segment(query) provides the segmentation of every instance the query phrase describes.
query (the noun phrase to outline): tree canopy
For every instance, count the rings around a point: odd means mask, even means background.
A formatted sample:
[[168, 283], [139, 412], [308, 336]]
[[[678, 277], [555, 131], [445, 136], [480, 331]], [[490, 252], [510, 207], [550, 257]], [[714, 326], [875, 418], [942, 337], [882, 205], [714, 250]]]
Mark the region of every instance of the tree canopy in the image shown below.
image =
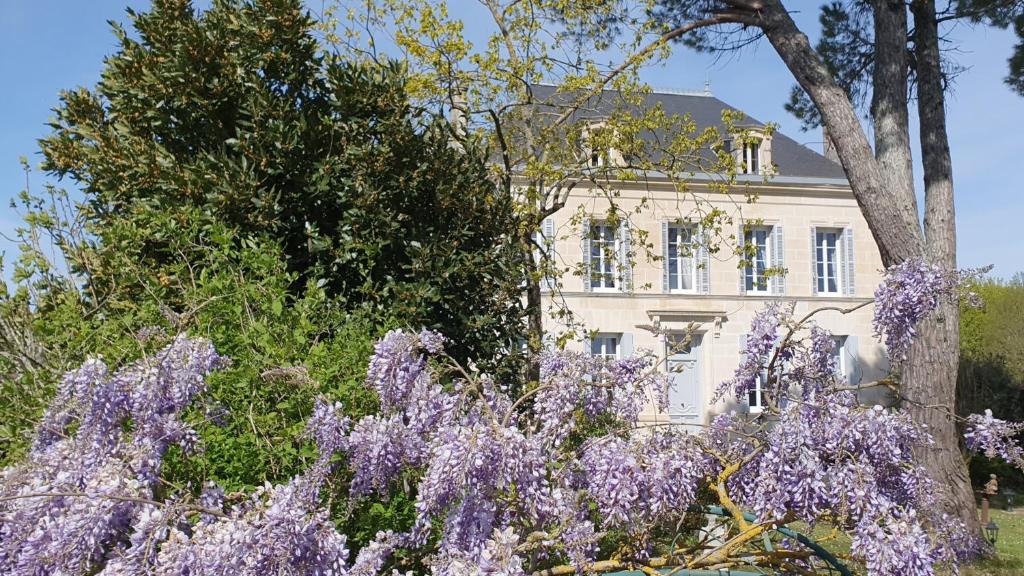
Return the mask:
[[154, 272], [178, 258], [169, 241], [185, 218], [223, 223], [238, 242], [255, 237], [268, 237], [281, 246], [288, 270], [296, 272], [295, 291], [312, 281], [345, 306], [392, 311], [409, 323], [467, 335], [461, 354], [483, 359], [514, 346], [520, 334], [518, 254], [508, 232], [516, 218], [509, 195], [489, 183], [483, 151], [452, 146], [446, 122], [411, 106], [403, 66], [396, 62], [350, 62], [321, 52], [313, 22], [298, 1], [219, 2], [199, 13], [185, 0], [164, 0], [145, 13], [130, 12], [131, 30], [115, 27], [119, 48], [107, 59], [97, 87], [63, 92], [50, 135], [42, 139], [43, 169], [81, 188], [95, 254], [70, 262], [88, 286], [86, 294], [100, 301], [129, 282], [117, 268], [97, 266], [88, 260], [112, 251], [129, 255]]

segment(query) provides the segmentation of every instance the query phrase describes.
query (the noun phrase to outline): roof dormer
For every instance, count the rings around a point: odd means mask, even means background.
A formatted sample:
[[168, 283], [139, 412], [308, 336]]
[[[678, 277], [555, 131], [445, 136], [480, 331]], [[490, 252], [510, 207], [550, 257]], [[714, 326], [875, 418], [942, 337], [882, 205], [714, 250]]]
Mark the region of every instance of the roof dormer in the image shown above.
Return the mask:
[[586, 124], [582, 130], [581, 139], [584, 162], [589, 169], [597, 169], [610, 166], [621, 166], [625, 164], [623, 155], [615, 146], [615, 132], [604, 120], [594, 120]]
[[760, 125], [754, 127], [744, 127], [733, 135], [732, 139], [726, 141], [726, 148], [732, 155], [738, 174], [753, 175], [776, 175], [777, 171], [772, 159], [772, 131]]

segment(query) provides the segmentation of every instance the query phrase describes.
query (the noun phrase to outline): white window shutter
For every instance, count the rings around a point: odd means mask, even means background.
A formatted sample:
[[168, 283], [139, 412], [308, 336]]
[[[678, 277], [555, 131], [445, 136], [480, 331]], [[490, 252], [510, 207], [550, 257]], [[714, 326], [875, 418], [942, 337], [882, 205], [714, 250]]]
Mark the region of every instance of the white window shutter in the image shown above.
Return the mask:
[[[542, 235], [540, 244], [543, 248], [543, 254], [542, 258], [546, 258], [548, 262], [547, 268], [551, 269], [556, 261], [555, 252], [554, 223], [551, 217], [543, 219], [541, 233]], [[550, 273], [546, 273], [541, 282], [541, 291], [549, 291], [553, 290], [555, 283], [555, 279]]]
[[588, 292], [592, 290], [591, 281], [591, 224], [589, 218], [584, 218], [581, 223], [582, 281], [582, 285], [583, 291]]
[[618, 264], [621, 270], [621, 290], [625, 292], [631, 292], [633, 284], [632, 279], [632, 264], [630, 256], [631, 246], [631, 233], [628, 219], [624, 219], [620, 224], [618, 232], [619, 240], [618, 244], [619, 248], [618, 260]]
[[707, 240], [704, 235], [703, 227], [698, 227], [696, 237], [698, 242], [697, 257], [697, 262], [700, 266], [698, 270], [698, 277], [699, 281], [698, 292], [704, 294], [710, 294], [710, 252], [707, 245]]
[[845, 338], [844, 347], [844, 356], [843, 360], [845, 363], [847, 384], [852, 385], [859, 385], [862, 377], [858, 346], [858, 337], [854, 335], [850, 335]]
[[811, 277], [811, 281], [812, 295], [818, 296], [817, 258], [817, 229], [813, 225], [810, 229], [810, 255]]
[[738, 225], [737, 244], [740, 254], [741, 265], [739, 265], [739, 295], [745, 295], [746, 291], [745, 286], [746, 282], [746, 267], [742, 265], [742, 260], [745, 259], [744, 248], [745, 243], [744, 228], [742, 220], [741, 219]]
[[662, 222], [662, 236], [661, 234], [663, 251], [663, 292], [667, 293], [670, 292], [669, 263], [669, 224], [666, 222]]
[[772, 277], [773, 292], [776, 295], [784, 295], [786, 291], [785, 280], [785, 256], [783, 230], [782, 225], [775, 225], [772, 229], [772, 248], [773, 252], [772, 257], [772, 267], [781, 269], [781, 272]]
[[843, 255], [843, 271], [845, 295], [850, 296], [855, 296], [855, 270], [854, 247], [853, 229], [848, 227], [843, 230], [843, 240], [844, 244]]
[[628, 358], [633, 356], [634, 352], [634, 338], [633, 334], [628, 332], [621, 335], [619, 355], [620, 358]]

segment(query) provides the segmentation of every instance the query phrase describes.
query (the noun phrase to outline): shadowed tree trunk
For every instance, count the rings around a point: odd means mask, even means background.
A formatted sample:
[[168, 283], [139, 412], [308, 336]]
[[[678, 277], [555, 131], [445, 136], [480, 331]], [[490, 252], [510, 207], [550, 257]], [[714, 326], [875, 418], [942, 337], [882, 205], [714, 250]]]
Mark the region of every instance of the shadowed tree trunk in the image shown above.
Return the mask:
[[[956, 249], [951, 160], [945, 121], [943, 82], [939, 48], [938, 22], [934, 0], [912, 1], [914, 56], [925, 185], [924, 226], [920, 220], [911, 170], [908, 85], [908, 14], [904, 1], [876, 0], [871, 3], [874, 26], [874, 65], [871, 109], [874, 131], [874, 147], [869, 141], [853, 103], [779, 0], [721, 0], [704, 6], [715, 15], [714, 27], [726, 22], [760, 29], [814, 103], [845, 170], [852, 189], [887, 266], [914, 258], [924, 258], [947, 269], [956, 269]], [[941, 511], [961, 518], [972, 531], [979, 529], [967, 468], [959, 450], [959, 441], [953, 417], [959, 352], [959, 311], [955, 304], [946, 304], [918, 328], [918, 335], [902, 365], [901, 394], [905, 410], [932, 434], [936, 444], [919, 452], [920, 462], [938, 483]]]

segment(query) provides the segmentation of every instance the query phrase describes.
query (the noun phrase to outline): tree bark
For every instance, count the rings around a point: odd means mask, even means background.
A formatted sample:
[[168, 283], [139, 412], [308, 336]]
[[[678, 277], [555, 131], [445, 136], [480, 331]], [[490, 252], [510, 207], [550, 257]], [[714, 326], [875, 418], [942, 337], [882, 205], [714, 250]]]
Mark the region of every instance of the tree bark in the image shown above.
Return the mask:
[[778, 0], [765, 2], [757, 13], [759, 25], [796, 80], [816, 104], [826, 128], [833, 140], [854, 194], [879, 248], [883, 262], [888, 265], [923, 255], [923, 239], [917, 216], [899, 208], [898, 198], [905, 197], [907, 192], [894, 193], [890, 188], [891, 184], [876, 158], [851, 101], [843, 89], [837, 85], [823, 62], [785, 9]]
[[[766, 0], [757, 12], [758, 24], [794, 76], [815, 103], [834, 142], [852, 188], [887, 266], [921, 256], [950, 270], [957, 268], [951, 160], [945, 123], [944, 98], [934, 0], [915, 0], [911, 8], [915, 25], [915, 53], [918, 84], [918, 104], [926, 191], [924, 229], [919, 223], [913, 182], [908, 169], [910, 163], [905, 43], [907, 26], [903, 3], [877, 0], [875, 9], [878, 55], [872, 110], [877, 126], [874, 154], [852, 104], [779, 0]], [[946, 303], [919, 327], [916, 340], [910, 347], [901, 378], [901, 394], [905, 399], [905, 408], [916, 423], [926, 426], [936, 443], [918, 454], [919, 462], [937, 482], [940, 511], [962, 519], [975, 534], [979, 530], [973, 494], [952, 415], [955, 404], [955, 388], [959, 355], [959, 311], [956, 303]]]
[[[901, 384], [901, 394], [906, 400], [904, 408], [916, 422], [927, 426], [935, 441], [934, 446], [919, 450], [917, 457], [940, 485], [941, 510], [959, 517], [976, 533], [980, 530], [970, 478], [960, 451], [959, 435], [953, 419], [959, 358], [959, 308], [957, 303], [945, 303], [918, 330], [917, 341], [908, 352]], [[947, 136], [938, 29], [934, 0], [915, 0], [911, 6], [915, 27], [914, 47], [917, 64], [918, 113], [925, 186], [925, 213], [924, 220], [925, 252], [928, 260], [950, 270], [956, 269], [956, 237], [951, 155]]]
[[523, 252], [527, 301], [526, 309], [527, 321], [527, 335], [526, 382], [540, 382], [540, 355], [543, 345], [544, 332], [543, 327], [543, 299], [540, 284], [542, 280], [538, 279], [538, 264], [535, 260], [530, 237], [522, 239], [522, 244], [526, 247]]
[[908, 30], [906, 6], [902, 0], [876, 0], [873, 7], [875, 34], [875, 53], [872, 86], [871, 114], [873, 119], [875, 155], [889, 189], [895, 199], [895, 206], [905, 222], [916, 222], [919, 214], [913, 182], [912, 159], [910, 139], [908, 96], [908, 61], [906, 45]]

